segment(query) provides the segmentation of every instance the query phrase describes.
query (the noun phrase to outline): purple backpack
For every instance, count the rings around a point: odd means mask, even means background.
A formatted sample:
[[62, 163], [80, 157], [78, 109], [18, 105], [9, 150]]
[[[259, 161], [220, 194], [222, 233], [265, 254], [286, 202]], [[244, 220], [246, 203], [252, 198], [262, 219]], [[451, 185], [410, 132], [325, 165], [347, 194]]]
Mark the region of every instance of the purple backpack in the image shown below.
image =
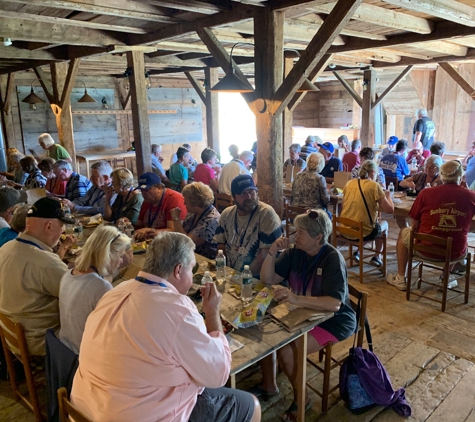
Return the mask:
[[339, 387], [341, 397], [345, 402], [353, 413], [360, 414], [365, 412], [376, 405], [393, 408], [398, 415], [405, 417], [411, 416], [412, 411], [406, 400], [404, 387], [394, 392], [388, 373], [379, 359], [372, 351], [372, 340], [368, 322], [366, 319], [365, 328], [369, 350], [358, 347], [350, 348], [348, 360], [342, 364], [340, 371]]

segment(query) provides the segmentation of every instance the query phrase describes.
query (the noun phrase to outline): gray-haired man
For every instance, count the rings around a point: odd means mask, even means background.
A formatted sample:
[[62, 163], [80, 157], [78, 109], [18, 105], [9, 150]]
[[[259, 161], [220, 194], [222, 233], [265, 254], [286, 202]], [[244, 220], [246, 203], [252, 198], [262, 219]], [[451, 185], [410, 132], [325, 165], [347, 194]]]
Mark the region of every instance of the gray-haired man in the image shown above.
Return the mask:
[[77, 199], [86, 195], [87, 191], [91, 188], [92, 184], [86, 177], [74, 172], [70, 163], [64, 160], [57, 160], [53, 166], [53, 172], [60, 182], [67, 181], [65, 195], [65, 199], [72, 201]]

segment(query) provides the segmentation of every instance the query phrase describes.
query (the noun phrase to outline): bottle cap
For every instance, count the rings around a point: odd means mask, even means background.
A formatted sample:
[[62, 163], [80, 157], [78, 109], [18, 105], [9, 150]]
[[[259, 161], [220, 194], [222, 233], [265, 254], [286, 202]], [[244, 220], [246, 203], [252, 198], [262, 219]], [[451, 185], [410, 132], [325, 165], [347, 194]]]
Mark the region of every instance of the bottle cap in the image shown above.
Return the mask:
[[207, 276], [205, 275], [209, 275], [209, 271], [205, 271], [204, 275]]
[[218, 254], [222, 254], [223, 252], [223, 250], [218, 250]]
[[244, 268], [244, 270], [249, 270], [249, 265], [245, 265]]

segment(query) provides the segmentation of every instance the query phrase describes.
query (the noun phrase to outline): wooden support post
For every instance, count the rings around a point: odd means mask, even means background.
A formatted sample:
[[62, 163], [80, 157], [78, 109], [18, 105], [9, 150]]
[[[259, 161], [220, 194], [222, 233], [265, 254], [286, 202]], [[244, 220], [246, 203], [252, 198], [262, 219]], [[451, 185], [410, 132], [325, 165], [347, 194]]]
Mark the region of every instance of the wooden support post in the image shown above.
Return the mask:
[[0, 75], [0, 105], [1, 119], [2, 131], [5, 147], [5, 148], [9, 148], [15, 146], [14, 137], [14, 131], [12, 121], [10, 114], [10, 100], [13, 92], [14, 82], [14, 73], [10, 73], [7, 75]]
[[219, 117], [218, 94], [217, 92], [211, 92], [209, 89], [215, 85], [218, 81], [218, 68], [205, 67], [205, 87], [206, 121], [207, 141], [208, 147], [216, 151], [220, 158], [222, 155], [220, 150], [219, 137]]
[[[293, 115], [293, 111], [289, 108], [285, 108], [283, 112], [283, 145], [282, 152], [284, 162], [289, 148], [292, 143], [292, 131]], [[288, 75], [293, 67], [294, 62], [293, 58], [284, 58], [284, 78]], [[299, 94], [306, 94], [304, 93], [296, 93]]]
[[439, 65], [443, 70], [447, 72], [450, 77], [473, 99], [475, 99], [475, 90], [469, 82], [454, 68], [448, 63], [439, 63]]
[[364, 80], [362, 106], [362, 120], [360, 137], [363, 146], [368, 146], [372, 147], [374, 143], [374, 115], [372, 105], [375, 100], [375, 71], [371, 69], [364, 71]]
[[144, 57], [143, 51], [130, 51], [125, 54], [127, 54], [128, 67], [132, 68], [132, 74], [129, 78], [130, 82], [131, 100], [134, 139], [135, 145], [137, 171], [138, 177], [143, 173], [152, 171], [151, 164], [151, 144], [146, 87]]
[[283, 80], [283, 40], [284, 12], [273, 11], [263, 8], [257, 12], [254, 21], [256, 47], [255, 52], [255, 78], [257, 95], [269, 104], [266, 109], [256, 115], [256, 125], [258, 149], [257, 168], [259, 195], [262, 201], [272, 206], [279, 216], [283, 214], [283, 184], [282, 137], [283, 133], [282, 126], [282, 114], [275, 115], [272, 111], [275, 107], [272, 103], [272, 99]]

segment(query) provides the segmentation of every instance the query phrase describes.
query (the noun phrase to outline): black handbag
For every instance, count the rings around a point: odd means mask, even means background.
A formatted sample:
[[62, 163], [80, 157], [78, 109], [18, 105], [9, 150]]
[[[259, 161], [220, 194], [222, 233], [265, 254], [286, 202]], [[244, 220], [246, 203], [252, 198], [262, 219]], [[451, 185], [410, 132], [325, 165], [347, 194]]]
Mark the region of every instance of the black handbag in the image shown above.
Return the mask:
[[363, 239], [366, 240], [372, 240], [377, 238], [381, 236], [382, 232], [380, 224], [376, 221], [373, 223], [372, 217], [364, 195], [360, 184], [360, 179], [358, 179], [358, 185], [365, 205], [371, 225], [373, 228], [370, 234]]

